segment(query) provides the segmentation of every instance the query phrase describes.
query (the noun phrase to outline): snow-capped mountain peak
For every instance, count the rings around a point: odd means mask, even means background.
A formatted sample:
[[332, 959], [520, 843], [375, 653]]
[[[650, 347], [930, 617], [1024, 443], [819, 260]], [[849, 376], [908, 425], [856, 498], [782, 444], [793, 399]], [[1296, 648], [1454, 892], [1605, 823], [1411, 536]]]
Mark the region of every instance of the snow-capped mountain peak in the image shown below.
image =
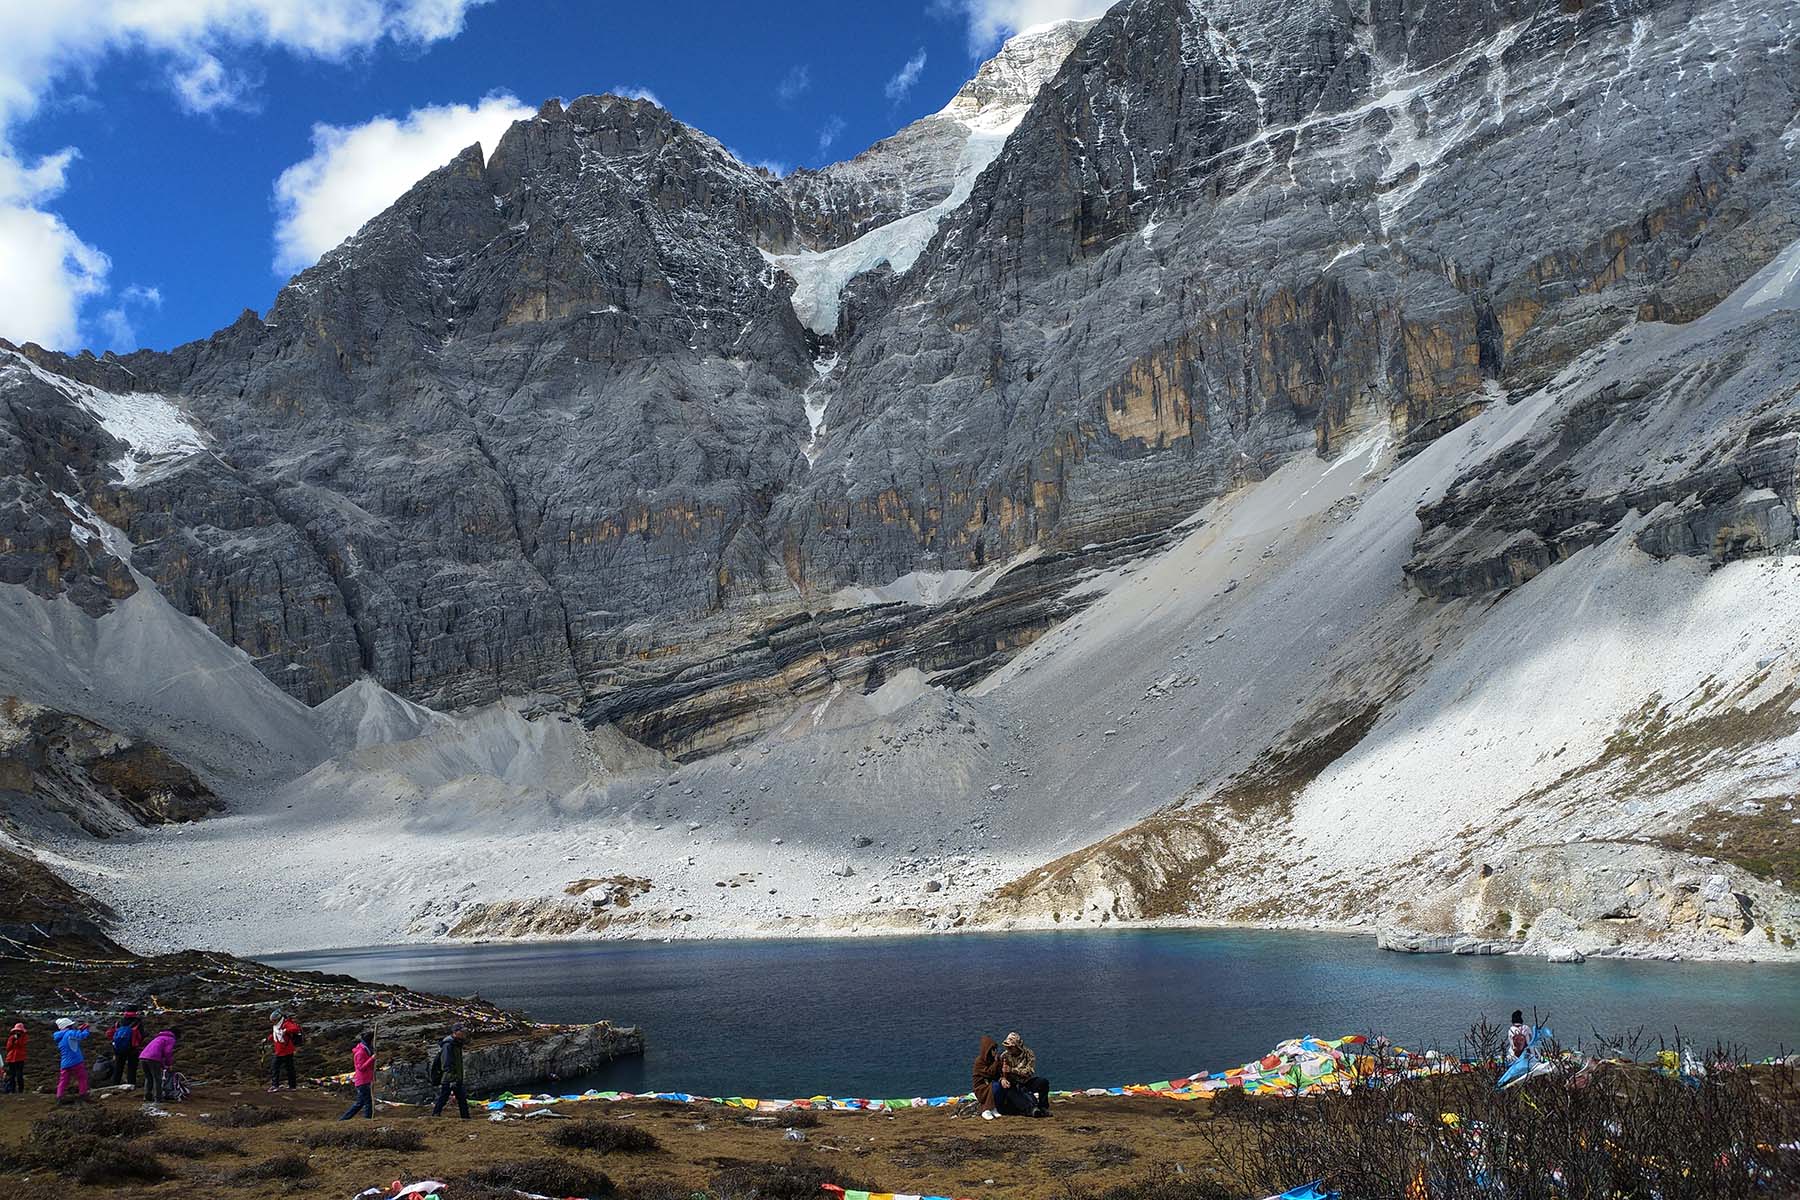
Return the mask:
[[1016, 125], [1043, 85], [1049, 81], [1094, 20], [1064, 20], [1035, 27], [1010, 37], [936, 115], [955, 119], [974, 129], [991, 130], [1001, 125]]

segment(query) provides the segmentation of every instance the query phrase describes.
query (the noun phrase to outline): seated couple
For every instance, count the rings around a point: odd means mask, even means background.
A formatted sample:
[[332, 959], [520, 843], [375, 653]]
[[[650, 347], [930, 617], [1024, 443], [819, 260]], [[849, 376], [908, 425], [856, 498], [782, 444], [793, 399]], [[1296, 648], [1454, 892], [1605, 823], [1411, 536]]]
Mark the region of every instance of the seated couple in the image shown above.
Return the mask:
[[979, 1053], [973, 1064], [973, 1089], [983, 1120], [991, 1120], [1000, 1115], [1048, 1117], [1049, 1083], [1037, 1073], [1035, 1055], [1022, 1041], [1018, 1033], [1012, 1032], [997, 1046], [992, 1038], [984, 1036], [981, 1040]]

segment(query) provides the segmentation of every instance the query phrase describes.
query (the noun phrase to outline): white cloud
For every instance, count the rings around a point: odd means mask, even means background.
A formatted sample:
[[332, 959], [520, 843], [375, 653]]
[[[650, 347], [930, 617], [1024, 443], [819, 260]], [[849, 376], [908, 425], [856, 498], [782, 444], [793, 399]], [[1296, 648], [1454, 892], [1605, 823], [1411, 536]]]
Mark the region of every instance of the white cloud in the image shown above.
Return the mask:
[[73, 346], [77, 337], [81, 304], [88, 299], [104, 292], [110, 262], [104, 253], [83, 241], [56, 215], [27, 205], [0, 203], [0, 334], [18, 343], [33, 341], [52, 347]]
[[75, 149], [66, 148], [29, 166], [10, 154], [0, 153], [0, 334], [17, 342], [32, 341], [54, 346], [72, 344], [77, 334], [80, 305], [88, 298], [103, 292], [110, 263], [106, 255], [77, 236], [60, 218], [41, 207], [62, 191], [68, 168], [76, 157]]
[[847, 126], [845, 120], [837, 114], [832, 114], [818, 133], [818, 151], [821, 156], [827, 153], [831, 147]]
[[980, 54], [991, 50], [996, 42], [1010, 34], [1065, 20], [1095, 18], [1110, 8], [1113, 0], [937, 0], [937, 10], [962, 15], [967, 22], [971, 51]]
[[[488, 0], [0, 0], [0, 336], [71, 349], [81, 335], [82, 308], [107, 294], [108, 256], [82, 239], [50, 208], [73, 152], [68, 150], [28, 165], [13, 137], [63, 78], [93, 74], [107, 59], [122, 55], [146, 55], [161, 66], [172, 96], [183, 109], [202, 112], [244, 103], [250, 89], [244, 69], [231, 61], [257, 49], [276, 49], [307, 58], [338, 59], [388, 40], [421, 45], [458, 34], [468, 10]], [[94, 317], [104, 337], [121, 331], [108, 311]]]
[[139, 343], [131, 312], [134, 309], [160, 309], [162, 302], [161, 289], [133, 284], [125, 288], [117, 294], [118, 304], [99, 312], [89, 336], [98, 336], [97, 347], [125, 353], [138, 348]]
[[776, 93], [779, 100], [784, 104], [790, 104], [811, 87], [810, 65], [802, 64], [792, 67], [777, 85]]
[[631, 84], [617, 83], [608, 89], [611, 94], [625, 98], [645, 101], [666, 109], [667, 107], [654, 92], [647, 88]]
[[206, 113], [226, 108], [243, 106], [247, 101], [252, 85], [242, 73], [229, 71], [213, 54], [200, 54], [186, 67], [171, 72], [170, 83], [181, 106], [189, 112]]
[[66, 147], [56, 153], [40, 158], [35, 165], [29, 167], [12, 155], [0, 155], [0, 203], [33, 204], [53, 198], [64, 189], [68, 167], [79, 154], [73, 147]]
[[179, 93], [197, 86], [202, 96], [217, 89], [205, 83], [230, 74], [219, 56], [258, 47], [278, 48], [300, 56], [335, 59], [387, 40], [424, 44], [457, 34], [468, 10], [487, 0], [78, 0], [0, 0], [0, 96], [0, 125], [8, 127], [29, 116], [55, 79], [71, 71], [92, 69], [111, 54], [143, 53], [165, 60], [171, 85]]
[[915, 85], [927, 61], [927, 55], [924, 48], [920, 48], [887, 82], [884, 88], [884, 93], [888, 99], [897, 101], [906, 97]]
[[512, 122], [530, 117], [534, 111], [509, 94], [495, 93], [474, 106], [455, 104], [419, 108], [398, 119], [382, 116], [356, 126], [314, 125], [312, 133], [313, 154], [283, 171], [275, 186], [277, 220], [275, 269], [285, 273], [310, 265], [388, 206], [420, 178], [451, 160], [460, 150], [477, 141], [489, 153]]

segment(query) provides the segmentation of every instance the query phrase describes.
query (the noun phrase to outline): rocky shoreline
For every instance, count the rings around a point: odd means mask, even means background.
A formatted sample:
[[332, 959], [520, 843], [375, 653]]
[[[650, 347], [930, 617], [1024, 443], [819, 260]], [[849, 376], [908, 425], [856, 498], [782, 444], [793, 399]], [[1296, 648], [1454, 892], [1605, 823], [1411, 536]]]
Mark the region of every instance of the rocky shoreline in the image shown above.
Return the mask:
[[[0, 848], [0, 988], [6, 995], [8, 1018], [42, 1028], [61, 1016], [88, 1022], [103, 1032], [127, 1008], [142, 1011], [152, 1031], [178, 1026], [183, 1029], [178, 1064], [185, 1075], [215, 1083], [261, 1083], [269, 1066], [263, 1051], [270, 1011], [277, 1008], [300, 1022], [307, 1036], [297, 1053], [296, 1071], [302, 1078], [332, 1080], [349, 1064], [349, 1046], [364, 1029], [375, 1029], [381, 1066], [378, 1089], [389, 1100], [416, 1103], [431, 1097], [427, 1065], [439, 1039], [457, 1022], [471, 1030], [464, 1066], [474, 1094], [537, 1089], [593, 1071], [607, 1062], [644, 1053], [643, 1031], [611, 1024], [545, 1025], [476, 996], [456, 998], [320, 972], [292, 971], [221, 953], [193, 951], [143, 957], [116, 943], [105, 930], [112, 915], [31, 859]], [[92, 1053], [95, 1084], [111, 1084], [111, 1064]]]
[[[469, 1095], [487, 1097], [510, 1091], [555, 1091], [555, 1084], [592, 1073], [616, 1059], [641, 1056], [645, 1050], [644, 1032], [638, 1027], [616, 1027], [604, 1021], [589, 1025], [537, 1026], [513, 1038], [472, 1044], [465, 1053], [464, 1068]], [[422, 1104], [433, 1101], [437, 1088], [429, 1080], [429, 1056], [392, 1062], [377, 1071], [377, 1093], [394, 1102]]]
[[804, 926], [773, 924], [762, 927], [741, 926], [722, 931], [685, 922], [616, 923], [603, 929], [571, 934], [532, 933], [509, 937], [439, 937], [403, 939], [393, 945], [471, 946], [519, 943], [546, 944], [587, 941], [654, 942], [695, 942], [896, 938], [1058, 932], [1109, 933], [1139, 931], [1254, 931], [1320, 934], [1376, 940], [1378, 949], [1403, 954], [1524, 957], [1571, 964], [1610, 959], [1655, 962], [1800, 963], [1800, 950], [1765, 946], [1759, 954], [1734, 949], [1691, 945], [1678, 948], [1653, 943], [1594, 946], [1584, 949], [1481, 936], [1468, 931], [1434, 932], [1393, 925], [1344, 925], [1295, 921], [1256, 922], [1169, 918], [1109, 919], [1102, 923], [1077, 924], [1049, 919], [1009, 917], [992, 921], [975, 920], [943, 925], [908, 921], [905, 914], [889, 911], [851, 925], [835, 922]]

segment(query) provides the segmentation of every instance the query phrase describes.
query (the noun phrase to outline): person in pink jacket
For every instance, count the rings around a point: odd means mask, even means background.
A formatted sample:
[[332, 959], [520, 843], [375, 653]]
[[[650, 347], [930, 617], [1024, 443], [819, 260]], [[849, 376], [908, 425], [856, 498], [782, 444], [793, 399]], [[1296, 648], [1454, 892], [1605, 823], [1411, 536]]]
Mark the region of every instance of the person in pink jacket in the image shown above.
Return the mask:
[[352, 1081], [356, 1094], [355, 1102], [339, 1119], [350, 1120], [360, 1112], [367, 1118], [372, 1119], [373, 1111], [372, 1088], [375, 1068], [374, 1035], [373, 1030], [364, 1030], [352, 1048]]
[[157, 1102], [167, 1098], [165, 1080], [172, 1067], [172, 1059], [181, 1031], [179, 1026], [159, 1033], [139, 1051], [138, 1063], [144, 1070], [144, 1102]]

